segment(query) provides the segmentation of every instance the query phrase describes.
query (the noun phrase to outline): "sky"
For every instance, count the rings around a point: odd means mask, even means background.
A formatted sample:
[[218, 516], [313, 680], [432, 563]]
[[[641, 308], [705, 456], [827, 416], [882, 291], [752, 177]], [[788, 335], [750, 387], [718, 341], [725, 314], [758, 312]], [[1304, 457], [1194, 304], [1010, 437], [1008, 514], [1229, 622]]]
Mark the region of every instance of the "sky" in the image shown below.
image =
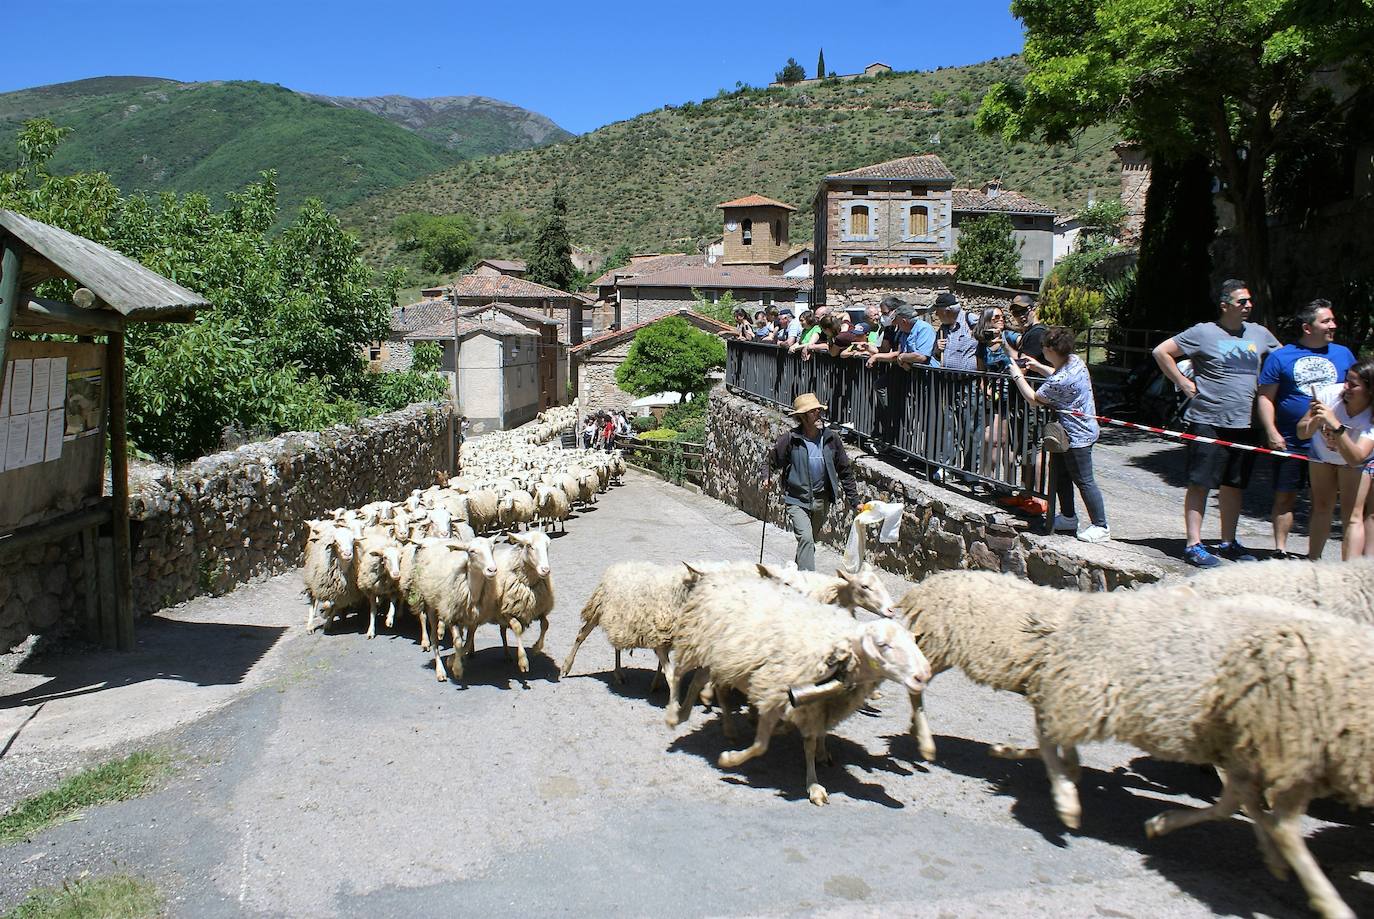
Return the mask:
[[546, 115], [577, 134], [660, 107], [708, 97], [739, 82], [765, 86], [792, 56], [813, 76], [819, 48], [824, 47], [827, 70], [850, 74], [877, 60], [904, 71], [967, 64], [1020, 51], [1022, 27], [1008, 12], [1008, 0], [823, 2], [663, 4], [609, 0], [602, 2], [382, 2], [277, 0], [46, 0], [16, 5], [5, 22], [5, 51], [0, 56], [0, 92], [97, 76], [140, 75], [191, 81], [234, 79], [255, 80], [327, 95], [365, 96], [395, 94], [417, 97], [476, 94], [508, 101]]

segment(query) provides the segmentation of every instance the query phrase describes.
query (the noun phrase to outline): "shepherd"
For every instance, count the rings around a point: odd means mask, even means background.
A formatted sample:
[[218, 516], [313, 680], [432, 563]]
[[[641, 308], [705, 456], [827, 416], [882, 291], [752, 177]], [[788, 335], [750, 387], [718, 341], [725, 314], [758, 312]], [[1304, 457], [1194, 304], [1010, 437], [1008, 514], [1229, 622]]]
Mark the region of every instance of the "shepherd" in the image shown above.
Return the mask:
[[790, 415], [798, 420], [798, 426], [778, 437], [769, 455], [769, 474], [764, 478], [768, 488], [772, 487], [774, 474], [779, 477], [788, 526], [797, 539], [796, 564], [800, 570], [815, 570], [815, 541], [828, 516], [832, 503], [843, 498], [851, 512], [857, 511], [859, 504], [854, 474], [843, 443], [837, 433], [823, 426], [822, 421], [827, 406], [819, 402], [814, 393], [805, 393], [795, 398]]

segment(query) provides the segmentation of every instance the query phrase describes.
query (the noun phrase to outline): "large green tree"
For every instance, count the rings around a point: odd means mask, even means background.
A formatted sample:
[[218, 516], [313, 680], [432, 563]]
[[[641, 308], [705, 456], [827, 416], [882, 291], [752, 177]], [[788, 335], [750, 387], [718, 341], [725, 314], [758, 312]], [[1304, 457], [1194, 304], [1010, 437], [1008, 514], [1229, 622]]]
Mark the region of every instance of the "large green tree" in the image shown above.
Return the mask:
[[804, 68], [794, 58], [789, 57], [783, 69], [775, 74], [775, 81], [786, 84], [790, 84], [800, 82], [806, 78]]
[[527, 256], [526, 279], [563, 291], [571, 290], [577, 271], [571, 260], [571, 243], [566, 224], [567, 202], [561, 187], [555, 187], [548, 210], [542, 220]]
[[673, 392], [687, 395], [703, 392], [709, 387], [708, 372], [724, 365], [726, 350], [721, 338], [702, 331], [682, 317], [672, 316], [658, 321], [638, 331], [626, 359], [616, 370], [616, 382], [623, 390], [642, 397], [664, 392]]
[[[1274, 156], [1284, 149], [1318, 142], [1325, 127], [1369, 91], [1374, 60], [1374, 3], [1356, 0], [1013, 0], [1011, 10], [1026, 25], [1025, 59], [1030, 68], [1020, 85], [998, 84], [985, 97], [976, 123], [1011, 140], [1034, 135], [1063, 142], [1088, 125], [1114, 121], [1156, 157], [1175, 161], [1200, 152], [1212, 160], [1235, 212], [1245, 260], [1244, 271], [1262, 311], [1271, 306], [1266, 175]], [[1346, 88], [1341, 102], [1333, 104], [1326, 73], [1338, 73]], [[1326, 113], [1322, 120], [1307, 117], [1317, 107]]]
[[958, 246], [951, 259], [957, 267], [957, 278], [961, 281], [1005, 287], [1015, 286], [1021, 282], [1019, 248], [1013, 234], [1012, 222], [1006, 214], [990, 214], [967, 221], [960, 228]]

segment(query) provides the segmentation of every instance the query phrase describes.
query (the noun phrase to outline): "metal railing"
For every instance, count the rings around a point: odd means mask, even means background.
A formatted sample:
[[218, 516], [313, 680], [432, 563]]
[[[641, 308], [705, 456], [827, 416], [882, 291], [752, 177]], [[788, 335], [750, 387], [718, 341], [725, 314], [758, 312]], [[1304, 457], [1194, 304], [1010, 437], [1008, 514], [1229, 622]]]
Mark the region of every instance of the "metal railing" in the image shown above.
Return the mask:
[[1050, 500], [1049, 465], [1042, 443], [1044, 428], [1055, 416], [1048, 410], [1028, 405], [1007, 375], [915, 366], [909, 371], [887, 363], [870, 369], [863, 360], [814, 355], [808, 362], [780, 347], [764, 343], [729, 341], [725, 381], [730, 389], [790, 410], [794, 397], [812, 391], [828, 408], [828, 419], [866, 439], [908, 458], [945, 471], [946, 479], [959, 479], [1009, 494], [1019, 492]]

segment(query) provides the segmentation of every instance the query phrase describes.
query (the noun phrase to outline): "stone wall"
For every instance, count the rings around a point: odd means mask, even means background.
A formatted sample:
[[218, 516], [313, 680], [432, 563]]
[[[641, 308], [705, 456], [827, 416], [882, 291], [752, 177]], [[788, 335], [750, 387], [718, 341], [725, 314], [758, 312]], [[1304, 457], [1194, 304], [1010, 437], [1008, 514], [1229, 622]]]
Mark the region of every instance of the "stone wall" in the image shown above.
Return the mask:
[[[916, 581], [936, 571], [963, 568], [1010, 572], [1039, 584], [1086, 590], [1103, 590], [1152, 582], [1164, 576], [1163, 570], [1107, 547], [1082, 543], [1067, 537], [1027, 533], [1026, 522], [950, 490], [933, 485], [850, 448], [861, 500], [901, 501], [906, 505], [898, 542], [885, 546], [871, 539], [869, 558], [882, 567]], [[760, 518], [763, 510], [762, 466], [767, 449], [791, 422], [778, 412], [719, 388], [711, 394], [708, 409], [703, 492]], [[849, 532], [847, 513], [837, 505], [819, 540], [842, 551]], [[769, 522], [784, 526], [776, 499], [768, 511]]]
[[[306, 522], [341, 506], [356, 506], [375, 499], [399, 499], [416, 487], [431, 485], [447, 466], [448, 416], [435, 405], [416, 405], [403, 410], [314, 433], [293, 433], [202, 458], [180, 469], [152, 466], [138, 467], [131, 475], [130, 514], [134, 553], [132, 565], [135, 607], [143, 615], [201, 594], [223, 592], [243, 582], [293, 568], [301, 562]], [[0, 558], [0, 652], [17, 646], [30, 636], [72, 633], [85, 609], [80, 539], [74, 537], [54, 544], [32, 548]]]
[[578, 363], [578, 392], [582, 413], [586, 414], [604, 410], [627, 409], [637, 397], [619, 388], [614, 374], [627, 357], [633, 338]]

